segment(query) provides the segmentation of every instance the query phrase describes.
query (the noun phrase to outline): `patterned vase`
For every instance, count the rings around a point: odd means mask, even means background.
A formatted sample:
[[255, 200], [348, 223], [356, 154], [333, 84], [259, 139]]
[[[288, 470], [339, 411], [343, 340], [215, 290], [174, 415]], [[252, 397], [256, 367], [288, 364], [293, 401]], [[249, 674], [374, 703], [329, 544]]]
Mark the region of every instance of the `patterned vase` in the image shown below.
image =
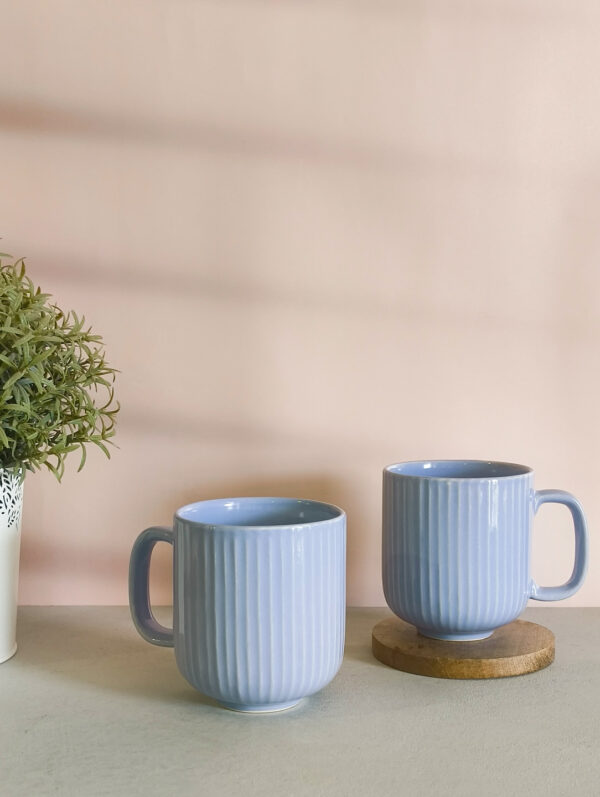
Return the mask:
[[21, 521], [23, 494], [23, 484], [19, 475], [0, 469], [0, 663], [12, 657], [16, 651], [16, 623]]

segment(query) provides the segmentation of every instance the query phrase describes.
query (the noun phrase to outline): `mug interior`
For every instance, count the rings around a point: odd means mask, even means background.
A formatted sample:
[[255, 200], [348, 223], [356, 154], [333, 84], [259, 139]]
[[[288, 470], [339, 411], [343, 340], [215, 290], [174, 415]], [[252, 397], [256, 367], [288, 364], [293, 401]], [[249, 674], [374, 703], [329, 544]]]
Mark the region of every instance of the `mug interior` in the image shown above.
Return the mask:
[[184, 506], [177, 511], [176, 515], [179, 519], [207, 525], [216, 525], [246, 527], [265, 527], [302, 525], [327, 521], [340, 517], [344, 513], [337, 506], [305, 499], [257, 497], [244, 497], [201, 501]]
[[520, 476], [530, 473], [532, 468], [514, 463], [472, 460], [428, 460], [399, 463], [387, 467], [386, 471], [397, 475], [427, 478], [456, 479], [478, 479], [501, 478]]

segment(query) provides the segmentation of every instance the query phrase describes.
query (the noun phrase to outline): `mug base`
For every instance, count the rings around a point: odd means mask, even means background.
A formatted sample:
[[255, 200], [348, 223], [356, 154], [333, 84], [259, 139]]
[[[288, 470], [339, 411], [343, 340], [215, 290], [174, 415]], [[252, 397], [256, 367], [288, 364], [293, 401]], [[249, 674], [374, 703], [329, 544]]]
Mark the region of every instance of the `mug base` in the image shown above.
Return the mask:
[[417, 630], [419, 634], [425, 637], [442, 641], [463, 642], [476, 641], [486, 639], [492, 635], [493, 631], [471, 634], [438, 634], [430, 631], [426, 631], [418, 628]]
[[272, 713], [286, 710], [298, 705], [300, 699], [280, 703], [249, 705], [219, 701], [220, 705], [229, 710], [244, 713]]

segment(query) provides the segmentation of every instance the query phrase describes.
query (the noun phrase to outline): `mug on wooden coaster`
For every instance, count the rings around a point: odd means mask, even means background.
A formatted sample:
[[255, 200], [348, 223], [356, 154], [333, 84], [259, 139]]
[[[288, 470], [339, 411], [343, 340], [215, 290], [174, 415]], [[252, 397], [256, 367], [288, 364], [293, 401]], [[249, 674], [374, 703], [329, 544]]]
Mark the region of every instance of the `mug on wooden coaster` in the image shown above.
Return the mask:
[[[563, 490], [533, 490], [533, 471], [528, 467], [512, 463], [468, 460], [441, 460], [398, 463], [387, 467], [383, 474], [383, 585], [387, 604], [397, 616], [416, 627], [422, 635], [436, 639], [455, 641], [479, 640], [490, 636], [495, 629], [516, 619], [525, 607], [529, 598], [545, 601], [565, 599], [580, 589], [587, 569], [588, 549], [585, 516], [576, 498]], [[565, 584], [555, 587], [539, 587], [530, 575], [531, 534], [535, 512], [545, 502], [565, 504], [573, 517], [575, 536], [575, 561], [571, 577]]]

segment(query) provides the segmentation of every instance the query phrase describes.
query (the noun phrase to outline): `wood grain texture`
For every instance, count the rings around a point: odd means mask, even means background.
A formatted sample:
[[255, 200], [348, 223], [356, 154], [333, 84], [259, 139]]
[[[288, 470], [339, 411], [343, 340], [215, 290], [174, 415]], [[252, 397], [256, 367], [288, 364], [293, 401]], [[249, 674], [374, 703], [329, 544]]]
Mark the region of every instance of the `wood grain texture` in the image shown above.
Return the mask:
[[458, 679], [474, 679], [497, 678], [526, 674], [545, 668], [553, 662], [555, 653], [555, 635], [543, 626], [527, 621], [517, 620], [498, 629], [487, 639], [469, 642], [451, 642], [432, 639], [420, 635], [415, 627], [393, 616], [374, 625], [372, 636], [372, 648], [374, 656], [380, 661], [398, 670], [432, 677]]

